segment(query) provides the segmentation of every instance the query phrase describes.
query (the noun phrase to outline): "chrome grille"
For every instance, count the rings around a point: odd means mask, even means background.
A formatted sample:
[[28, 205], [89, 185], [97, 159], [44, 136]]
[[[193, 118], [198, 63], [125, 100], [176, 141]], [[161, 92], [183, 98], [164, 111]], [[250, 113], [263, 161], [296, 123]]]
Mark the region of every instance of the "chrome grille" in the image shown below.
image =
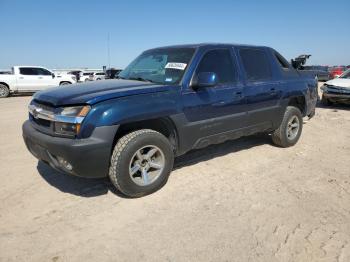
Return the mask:
[[45, 133], [52, 134], [53, 134], [53, 122], [52, 122], [54, 118], [54, 108], [47, 105], [42, 104], [32, 101], [32, 102], [28, 107], [30, 117], [29, 117], [34, 127]]

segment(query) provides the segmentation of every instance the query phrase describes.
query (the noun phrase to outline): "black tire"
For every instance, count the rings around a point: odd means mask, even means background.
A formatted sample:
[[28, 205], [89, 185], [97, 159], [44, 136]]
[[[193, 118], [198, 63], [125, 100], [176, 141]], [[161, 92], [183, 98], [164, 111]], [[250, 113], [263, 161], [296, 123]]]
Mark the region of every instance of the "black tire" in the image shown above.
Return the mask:
[[[169, 175], [172, 170], [174, 161], [174, 155], [171, 144], [167, 138], [158, 132], [148, 129], [144, 129], [132, 132], [120, 138], [115, 146], [112, 154], [109, 172], [109, 176], [112, 183], [118, 190], [127, 196], [132, 197], [140, 197], [154, 192], [161, 188], [167, 181]], [[164, 158], [164, 166], [156, 180], [147, 185], [139, 185], [133, 181], [129, 172], [130, 165], [137, 151], [149, 145], [155, 146], [162, 151]]]
[[322, 96], [321, 101], [322, 105], [327, 106], [331, 106], [333, 103], [323, 95]]
[[2, 84], [0, 84], [0, 98], [5, 98], [9, 96], [10, 95], [10, 91], [8, 87], [6, 85]]
[[67, 85], [71, 84], [71, 82], [65, 81], [62, 82], [58, 85]]
[[[286, 109], [283, 119], [278, 129], [275, 130], [272, 134], [272, 139], [273, 143], [281, 147], [289, 147], [295, 145], [298, 141], [300, 137], [302, 132], [303, 122], [302, 115], [299, 109], [293, 106], [288, 106]], [[293, 120], [298, 121], [298, 128], [296, 132], [295, 130], [295, 136], [289, 137], [288, 135], [288, 131], [290, 127], [290, 121], [292, 121]]]

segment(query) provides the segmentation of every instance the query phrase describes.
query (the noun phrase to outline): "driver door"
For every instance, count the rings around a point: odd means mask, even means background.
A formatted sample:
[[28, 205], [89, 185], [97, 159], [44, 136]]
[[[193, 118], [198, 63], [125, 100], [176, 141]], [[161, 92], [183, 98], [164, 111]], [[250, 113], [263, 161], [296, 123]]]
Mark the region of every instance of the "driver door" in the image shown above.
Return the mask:
[[57, 82], [55, 78], [51, 72], [43, 68], [39, 68], [37, 69], [38, 73], [38, 81], [40, 90], [41, 90], [45, 89], [49, 87], [53, 87], [57, 85]]
[[37, 68], [25, 67], [20, 67], [19, 70], [19, 74], [17, 78], [17, 82], [18, 90], [21, 91], [34, 91], [39, 90], [38, 87], [38, 75]]
[[[204, 87], [198, 88], [193, 87], [183, 93], [184, 113], [188, 123], [189, 134], [192, 134], [194, 141], [199, 137], [204, 141], [195, 143], [216, 143], [226, 140], [235, 136], [235, 132], [241, 132], [242, 128], [246, 127], [247, 121], [246, 105], [245, 101], [243, 85], [238, 79], [237, 64], [230, 48], [220, 48], [206, 51], [203, 55], [196, 69], [193, 77], [202, 72], [212, 72], [216, 74], [218, 78], [218, 82], [216, 86], [210, 87]], [[202, 147], [201, 145], [197, 146], [194, 147]]]

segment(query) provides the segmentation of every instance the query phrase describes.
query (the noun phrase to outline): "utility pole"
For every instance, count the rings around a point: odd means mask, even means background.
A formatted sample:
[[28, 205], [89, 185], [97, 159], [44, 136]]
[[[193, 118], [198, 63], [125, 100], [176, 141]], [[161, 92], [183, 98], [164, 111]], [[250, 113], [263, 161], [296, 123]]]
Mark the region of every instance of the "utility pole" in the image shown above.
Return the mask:
[[108, 61], [108, 65], [109, 69], [111, 67], [110, 60], [110, 34], [108, 31], [107, 44], [107, 53]]

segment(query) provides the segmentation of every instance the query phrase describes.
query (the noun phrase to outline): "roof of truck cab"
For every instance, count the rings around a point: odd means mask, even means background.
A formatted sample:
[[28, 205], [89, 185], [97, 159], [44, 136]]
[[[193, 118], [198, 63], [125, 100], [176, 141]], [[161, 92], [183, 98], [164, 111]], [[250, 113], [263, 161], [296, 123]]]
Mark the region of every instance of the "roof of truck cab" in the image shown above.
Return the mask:
[[265, 46], [250, 45], [244, 44], [226, 43], [196, 43], [198, 44], [193, 44], [175, 45], [165, 46], [154, 48], [153, 48], [146, 51], [161, 49], [170, 48], [190, 48], [209, 47], [245, 47], [264, 48], [269, 48]]
[[42, 66], [38, 66], [26, 65], [16, 65], [12, 67], [16, 67], [29, 68], [45, 68], [46, 70], [46, 68]]

